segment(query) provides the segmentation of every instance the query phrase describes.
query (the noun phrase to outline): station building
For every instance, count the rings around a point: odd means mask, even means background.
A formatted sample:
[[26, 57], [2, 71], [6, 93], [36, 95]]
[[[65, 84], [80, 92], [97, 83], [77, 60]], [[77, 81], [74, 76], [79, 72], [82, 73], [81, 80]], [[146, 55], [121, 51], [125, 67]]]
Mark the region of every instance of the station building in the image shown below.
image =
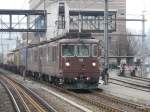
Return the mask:
[[[31, 10], [46, 10], [47, 12], [47, 22], [46, 26], [40, 21], [44, 18], [37, 17], [39, 18], [36, 18], [35, 23], [37, 27], [47, 27], [47, 31], [45, 32], [31, 33], [29, 35], [29, 43], [33, 44], [38, 42], [50, 40], [51, 38], [55, 38], [60, 37], [68, 33], [82, 32], [83, 33], [92, 33], [92, 36], [100, 40], [101, 40], [101, 46], [103, 49], [104, 35], [103, 37], [104, 27], [104, 0], [30, 0], [29, 2], [29, 6]], [[110, 55], [116, 55], [119, 51], [120, 55], [126, 55], [126, 53], [122, 50], [118, 50], [121, 49], [116, 47], [120, 45], [123, 43], [118, 43], [118, 39], [124, 40], [124, 36], [122, 36], [122, 34], [126, 34], [126, 20], [125, 22], [126, 16], [126, 0], [116, 0], [110, 1], [108, 0], [108, 6], [109, 10], [108, 19], [109, 39], [109, 47]], [[23, 39], [26, 39], [26, 34], [23, 34]], [[122, 48], [123, 50], [123, 45]], [[112, 62], [114, 61], [113, 59]]]

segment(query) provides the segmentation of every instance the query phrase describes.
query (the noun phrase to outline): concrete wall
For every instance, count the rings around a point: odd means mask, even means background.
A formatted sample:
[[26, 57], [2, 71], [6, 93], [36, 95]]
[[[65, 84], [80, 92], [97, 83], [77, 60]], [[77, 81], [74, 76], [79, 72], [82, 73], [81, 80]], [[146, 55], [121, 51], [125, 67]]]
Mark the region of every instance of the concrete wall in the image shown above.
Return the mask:
[[[55, 37], [59, 35], [61, 35], [68, 31], [69, 25], [69, 10], [98, 10], [103, 11], [104, 9], [104, 2], [96, 0], [65, 0], [58, 0], [61, 1], [65, 1], [65, 10], [66, 16], [65, 14], [66, 25], [66, 29], [62, 30], [58, 30], [57, 27], [56, 21], [58, 20], [58, 8], [59, 2], [57, 0], [53, 0], [49, 1], [50, 0], [45, 0], [45, 9], [46, 9], [48, 13], [47, 18], [47, 30], [46, 37], [45, 37], [47, 40], [51, 38]], [[117, 11], [117, 18], [126, 18], [125, 13], [126, 15], [126, 0], [114, 0], [110, 2], [109, 3], [109, 10], [112, 11]], [[44, 8], [44, 0], [31, 0], [29, 1], [30, 5], [30, 9], [43, 10]], [[117, 24], [117, 29], [115, 33], [122, 33], [126, 32], [126, 23], [122, 21], [118, 21]]]
[[[58, 17], [58, 13], [59, 3], [54, 1], [55, 2], [51, 1], [45, 0], [45, 7], [44, 9], [44, 2], [43, 2], [44, 0], [40, 0], [36, 1], [37, 0], [32, 0], [28, 3], [30, 3], [30, 9], [39, 10], [41, 10], [46, 9], [48, 14], [47, 15], [47, 30], [46, 35], [45, 37], [40, 39], [41, 41], [44, 40], [49, 40], [51, 38], [58, 37], [56, 36], [63, 35], [66, 31], [66, 29], [62, 30], [57, 28], [59, 27], [57, 25]], [[65, 11], [67, 9], [66, 7]], [[67, 14], [66, 17], [68, 17]]]
[[[63, 35], [67, 32], [69, 31], [69, 22], [70, 24], [69, 15], [69, 10], [77, 10], [82, 11], [80, 10], [87, 11], [104, 11], [104, 0], [30, 0], [29, 2], [30, 6], [29, 5], [30, 9], [35, 10], [42, 10], [46, 9], [48, 14], [47, 15], [47, 31], [45, 36], [43, 37], [34, 37], [34, 34], [29, 34], [29, 43], [37, 43], [40, 41], [48, 40], [55, 37]], [[111, 33], [115, 36], [111, 36], [109, 44], [110, 55], [117, 55], [116, 53], [117, 49], [116, 46], [118, 38], [119, 39], [124, 39], [124, 36], [116, 35], [119, 34], [126, 34], [126, 21], [117, 21], [116, 28], [116, 32]], [[117, 13], [117, 19], [125, 19], [126, 17], [126, 0], [111, 0], [109, 3], [109, 11], [116, 11]], [[58, 29], [58, 27], [56, 23], [58, 21], [58, 17], [59, 1], [64, 1], [65, 3], [65, 14], [66, 28], [62, 30]], [[93, 35], [94, 37], [103, 41], [104, 37], [103, 38], [103, 33], [94, 33]], [[23, 34], [23, 37], [26, 37], [26, 34]], [[124, 53], [121, 53], [125, 55], [125, 51], [121, 51]], [[24, 39], [23, 43], [26, 43], [25, 39]], [[45, 1], [45, 5], [44, 6], [44, 1]], [[123, 50], [123, 45], [122, 48]], [[123, 42], [125, 42], [124, 40]], [[113, 59], [112, 61], [114, 61]]]
[[[41, 10], [46, 9], [48, 14], [47, 15], [47, 31], [45, 37], [40, 38], [40, 41], [47, 40], [51, 39], [49, 38], [54, 38], [58, 36], [64, 35], [65, 33], [69, 31], [69, 21], [70, 23], [69, 16], [69, 10], [74, 10], [93, 11], [104, 11], [104, 0], [45, 0], [45, 6], [44, 4], [44, 0], [31, 0], [29, 1], [30, 7], [30, 9], [39, 10]], [[117, 21], [116, 26], [116, 32], [113, 32], [114, 36], [111, 36], [109, 44], [110, 55], [117, 55], [116, 53], [117, 49], [116, 45], [118, 39], [123, 40], [124, 40], [124, 37], [116, 34], [126, 34], [126, 21]], [[109, 11], [116, 11], [117, 13], [117, 19], [125, 19], [126, 17], [126, 0], [112, 0], [107, 4], [109, 4], [108, 9], [109, 7]], [[57, 22], [58, 18], [59, 1], [64, 1], [65, 3], [65, 14], [66, 28], [62, 30], [58, 29], [56, 22]], [[93, 36], [98, 39], [102, 40], [104, 39], [103, 34], [104, 33], [94, 33]], [[36, 43], [37, 41], [37, 37], [36, 39], [32, 38], [29, 38], [32, 40], [29, 42]], [[124, 55], [126, 54], [125, 51], [121, 50], [123, 56]], [[122, 50], [124, 47], [125, 46], [122, 46]]]

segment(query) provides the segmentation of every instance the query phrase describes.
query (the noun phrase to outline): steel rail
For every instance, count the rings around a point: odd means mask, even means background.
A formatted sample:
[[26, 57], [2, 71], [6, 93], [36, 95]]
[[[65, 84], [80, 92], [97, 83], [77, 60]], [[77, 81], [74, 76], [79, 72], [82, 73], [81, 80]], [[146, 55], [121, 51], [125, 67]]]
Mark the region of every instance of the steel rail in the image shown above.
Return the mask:
[[119, 97], [114, 96], [110, 96], [109, 94], [109, 96], [105, 94], [97, 92], [96, 90], [94, 93], [94, 94], [100, 97], [110, 100], [114, 103], [119, 104], [121, 104], [128, 107], [139, 110], [140, 111], [144, 112], [146, 109], [141, 105], [129, 102], [119, 98]]
[[146, 89], [150, 89], [150, 86], [143, 85], [134, 83], [128, 82], [120, 79], [110, 78], [110, 80], [113, 80], [124, 83], [136, 86], [136, 87], [140, 87]]
[[42, 104], [43, 104], [50, 110], [53, 112], [58, 112], [44, 100], [43, 101], [43, 97], [42, 99], [39, 95], [32, 91], [28, 88], [23, 85], [21, 85], [34, 95], [37, 100], [40, 99], [38, 100], [42, 102]]
[[20, 93], [21, 91], [23, 95], [24, 93], [24, 95], [29, 102], [39, 111], [37, 112], [47, 112], [43, 107], [36, 102], [35, 103], [34, 99], [30, 98], [32, 97], [30, 96], [26, 93], [24, 92], [25, 91], [20, 88], [18, 88], [20, 91]]
[[[32, 97], [30, 96], [21, 88], [9, 79], [8, 78], [9, 82], [10, 83], [18, 89], [16, 90], [19, 90], [28, 101], [36, 108], [38, 112], [47, 112], [40, 106], [42, 105], [40, 105], [36, 102], [32, 99], [34, 98], [30, 98]], [[6, 80], [7, 80], [7, 79], [6, 78]]]
[[[54, 86], [54, 87], [59, 89], [59, 90], [71, 95], [72, 95], [80, 99], [90, 103], [91, 104], [96, 106], [102, 109], [112, 112], [123, 112], [125, 111], [115, 108], [112, 107], [102, 103], [96, 102], [93, 100], [93, 101], [90, 99], [85, 98], [76, 94], [69, 91], [63, 89], [62, 87]], [[130, 105], [130, 107], [132, 107], [136, 109], [141, 110], [143, 112], [149, 112], [149, 109], [145, 108], [143, 109], [142, 107], [141, 109], [139, 105], [139, 108], [137, 104], [135, 107], [135, 105], [131, 103], [129, 104], [127, 103], [129, 102], [125, 103], [127, 102], [123, 102], [125, 106], [126, 104], [127, 106]], [[123, 101], [119, 100], [117, 101], [115, 101], [119, 103]], [[112, 99], [110, 100], [116, 100], [114, 99], [116, 98]], [[21, 86], [25, 86], [23, 85], [21, 84]]]
[[4, 82], [0, 80], [0, 82], [3, 86], [9, 95], [11, 100], [12, 101], [15, 108], [16, 112], [21, 112], [19, 107], [13, 95], [7, 86]]
[[126, 76], [120, 76], [120, 77], [132, 79], [137, 80], [148, 82], [150, 83], [150, 78], [137, 77], [136, 75], [136, 77]]
[[[49, 110], [47, 111], [54, 112], [58, 112], [44, 100], [38, 95], [34, 92], [25, 86], [18, 82], [17, 82], [14, 80], [8, 77], [7, 77], [9, 80], [16, 84], [17, 88], [24, 94], [26, 95], [29, 100], [30, 98], [29, 102], [31, 100], [32, 103], [34, 103], [34, 106], [37, 105], [35, 101], [33, 101], [31, 97], [28, 95], [26, 94], [28, 93], [23, 92], [25, 88], [25, 92], [26, 90], [30, 95], [31, 93], [31, 96], [35, 98], [37, 100], [43, 105], [41, 106], [47, 107], [45, 108]], [[45, 112], [45, 111], [46, 110], [41, 110], [41, 109], [38, 105], [39, 110], [40, 108], [39, 112], [40, 112], [44, 111]]]
[[[129, 84], [127, 85], [127, 83], [123, 82], [122, 83], [125, 83], [125, 84], [121, 84], [116, 82], [109, 81], [109, 83], [115, 84], [115, 85], [123, 86], [123, 87], [132, 88], [132, 89], [136, 89], [136, 90], [145, 91], [145, 92], [150, 92], [149, 88], [147, 91], [145, 88], [142, 89], [142, 88], [138, 88], [138, 86], [135, 87], [135, 86]], [[119, 81], [118, 81], [119, 82]], [[126, 84], [126, 85], [125, 85]]]
[[[21, 100], [27, 112], [31, 112], [29, 108], [25, 102], [19, 91], [17, 89], [11, 82], [10, 84], [14, 89], [16, 93]], [[4, 79], [8, 82], [9, 82], [8, 79]], [[3, 79], [5, 78], [4, 76]]]
[[[17, 94], [23, 103], [24, 106], [27, 112], [31, 112], [28, 106], [25, 102], [25, 101], [18, 90], [14, 87], [15, 90]], [[12, 84], [12, 86], [13, 86], [13, 85]]]
[[[93, 105], [99, 107], [97, 108], [103, 109], [109, 112], [124, 112], [124, 110], [114, 107], [108, 105], [103, 103], [97, 102], [95, 100], [89, 99], [86, 98], [81, 96], [78, 94], [76, 94], [67, 90], [66, 91], [63, 87], [55, 86], [57, 85], [53, 85], [50, 87], [56, 88], [61, 91], [68, 94], [76, 97], [80, 99], [81, 100], [85, 101]], [[146, 107], [144, 106], [133, 103], [131, 103], [126, 101], [120, 100], [122, 99], [117, 99], [117, 97], [111, 97], [109, 96], [107, 97], [107, 95], [103, 95], [105, 96], [103, 97], [112, 98], [110, 99], [114, 101], [114, 102], [118, 102], [118, 104], [121, 103], [126, 106], [128, 106], [134, 109], [137, 109], [138, 111], [145, 112], [150, 112], [150, 109], [147, 105]]]
[[78, 94], [76, 94], [67, 90], [66, 90], [63, 88], [55, 85], [51, 85], [51, 87], [56, 88], [62, 92], [68, 94], [77, 98], [81, 100], [89, 103], [92, 104], [92, 105], [104, 110], [105, 110], [109, 112], [125, 112], [123, 110], [116, 108], [113, 107], [103, 103], [97, 102], [95, 100], [89, 99], [86, 98], [81, 96]]

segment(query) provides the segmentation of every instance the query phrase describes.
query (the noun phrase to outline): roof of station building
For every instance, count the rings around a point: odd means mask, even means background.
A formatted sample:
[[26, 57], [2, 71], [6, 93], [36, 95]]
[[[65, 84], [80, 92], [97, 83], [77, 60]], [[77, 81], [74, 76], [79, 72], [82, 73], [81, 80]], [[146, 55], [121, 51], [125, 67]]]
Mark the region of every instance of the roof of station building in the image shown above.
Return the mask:
[[69, 8], [75, 10], [103, 10], [104, 8], [103, 2], [101, 2], [97, 0], [67, 0], [66, 2]]

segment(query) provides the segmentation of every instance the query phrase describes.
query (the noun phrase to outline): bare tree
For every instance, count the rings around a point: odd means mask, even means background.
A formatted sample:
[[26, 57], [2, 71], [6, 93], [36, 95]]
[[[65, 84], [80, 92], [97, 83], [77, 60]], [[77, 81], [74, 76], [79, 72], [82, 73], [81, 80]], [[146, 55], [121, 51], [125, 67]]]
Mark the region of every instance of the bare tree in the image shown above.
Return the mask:
[[[137, 38], [133, 36], [128, 36], [128, 34], [132, 34], [131, 33], [127, 33], [127, 35], [120, 36], [119, 35], [115, 42], [113, 48], [112, 46], [113, 51], [112, 49], [113, 53], [113, 55], [118, 56], [135, 56], [140, 48], [140, 44], [138, 40], [139, 39], [135, 39]], [[119, 58], [118, 57], [117, 62], [120, 63], [121, 58]], [[131, 58], [127, 58], [127, 63], [129, 63], [130, 59]]]

